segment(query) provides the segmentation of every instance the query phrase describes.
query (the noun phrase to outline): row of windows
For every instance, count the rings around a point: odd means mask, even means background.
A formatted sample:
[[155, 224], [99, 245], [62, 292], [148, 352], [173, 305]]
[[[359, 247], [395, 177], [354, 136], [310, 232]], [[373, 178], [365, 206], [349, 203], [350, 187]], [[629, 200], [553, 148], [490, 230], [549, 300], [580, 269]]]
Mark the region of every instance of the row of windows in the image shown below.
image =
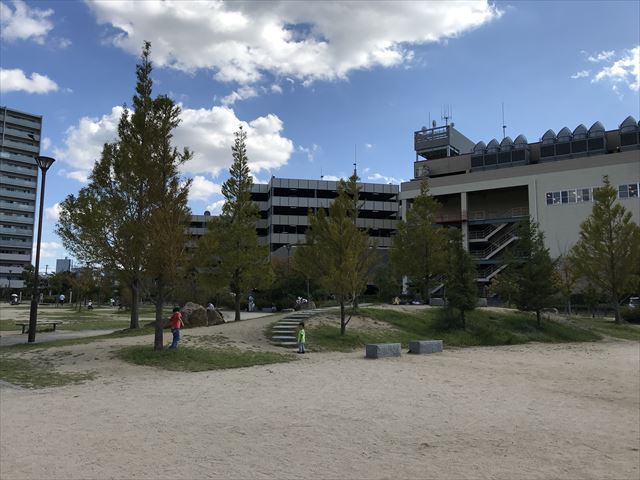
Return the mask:
[[[572, 203], [578, 203], [589, 202], [593, 200], [593, 190], [598, 187], [591, 187], [587, 188], [578, 188], [546, 193], [546, 205], [554, 205]], [[639, 198], [639, 183], [631, 183], [631, 184], [618, 185], [618, 199]]]
[[592, 200], [592, 192], [593, 188], [580, 188], [546, 193], [546, 205], [553, 205], [571, 203], [577, 203], [588, 202]]

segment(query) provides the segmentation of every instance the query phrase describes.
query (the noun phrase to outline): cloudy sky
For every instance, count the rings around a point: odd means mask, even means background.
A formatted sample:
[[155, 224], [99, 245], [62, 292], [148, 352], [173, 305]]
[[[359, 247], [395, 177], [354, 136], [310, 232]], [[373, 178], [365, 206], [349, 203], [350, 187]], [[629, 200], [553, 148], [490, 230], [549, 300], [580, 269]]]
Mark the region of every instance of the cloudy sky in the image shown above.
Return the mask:
[[534, 142], [547, 130], [601, 121], [607, 129], [615, 129], [628, 114], [640, 118], [640, 3], [636, 1], [519, 1], [508, 2], [460, 1], [255, 2], [247, 1], [40, 1], [0, 0], [0, 105], [43, 116], [42, 153], [58, 159], [48, 174], [41, 266], [52, 265], [66, 253], [53, 233], [59, 201], [82, 188], [103, 143], [113, 140], [122, 105], [131, 103], [135, 82], [135, 67], [144, 39], [152, 43], [154, 94], [167, 94], [182, 105], [182, 123], [175, 135], [176, 142], [195, 150], [195, 157], [182, 172], [194, 180], [189, 203], [194, 213], [221, 208], [220, 186], [231, 163], [232, 134], [241, 124], [248, 130], [248, 151], [252, 171], [258, 181], [267, 181], [272, 175], [289, 178], [338, 178], [349, 174], [355, 157], [363, 181], [397, 183], [412, 178], [413, 132], [435, 120], [440, 124], [444, 104], [450, 107], [456, 127], [474, 141], [502, 138], [502, 103], [506, 114], [507, 134], [513, 138], [521, 133]]

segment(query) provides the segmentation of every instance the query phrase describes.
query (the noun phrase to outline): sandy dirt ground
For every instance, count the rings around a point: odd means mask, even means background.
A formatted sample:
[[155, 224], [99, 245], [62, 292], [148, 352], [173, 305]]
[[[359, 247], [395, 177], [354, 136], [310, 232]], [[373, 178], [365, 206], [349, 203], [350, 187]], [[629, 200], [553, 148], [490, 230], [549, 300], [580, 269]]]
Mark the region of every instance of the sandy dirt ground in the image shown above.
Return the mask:
[[[48, 351], [59, 371], [94, 371], [95, 379], [84, 384], [37, 390], [0, 388], [0, 479], [226, 479], [293, 478], [575, 479], [640, 479], [640, 348], [637, 342], [611, 341], [583, 344], [535, 344], [507, 347], [448, 349], [439, 354], [366, 361], [361, 353], [310, 353], [290, 363], [221, 371], [186, 373], [129, 365], [114, 358], [113, 350], [125, 344], [150, 343], [146, 336], [65, 347], [72, 354], [56, 355], [56, 348]], [[276, 317], [272, 316], [213, 327], [185, 331], [185, 346], [202, 342], [229, 342], [242, 348], [281, 351], [267, 342], [263, 331]]]

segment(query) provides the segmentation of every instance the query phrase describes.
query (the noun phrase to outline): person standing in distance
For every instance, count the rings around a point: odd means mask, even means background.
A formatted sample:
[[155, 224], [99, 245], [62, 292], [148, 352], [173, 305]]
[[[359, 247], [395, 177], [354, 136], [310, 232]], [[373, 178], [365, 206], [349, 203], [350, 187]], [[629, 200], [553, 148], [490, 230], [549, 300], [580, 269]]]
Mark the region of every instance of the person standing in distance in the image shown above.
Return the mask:
[[170, 320], [170, 324], [171, 330], [173, 336], [173, 340], [169, 348], [170, 349], [176, 349], [180, 340], [180, 330], [184, 325], [182, 319], [182, 315], [178, 306], [173, 309], [173, 314]]
[[297, 353], [302, 354], [306, 353], [305, 352], [305, 348], [306, 336], [304, 328], [304, 322], [300, 322], [299, 324], [299, 328], [297, 334], [298, 349]]

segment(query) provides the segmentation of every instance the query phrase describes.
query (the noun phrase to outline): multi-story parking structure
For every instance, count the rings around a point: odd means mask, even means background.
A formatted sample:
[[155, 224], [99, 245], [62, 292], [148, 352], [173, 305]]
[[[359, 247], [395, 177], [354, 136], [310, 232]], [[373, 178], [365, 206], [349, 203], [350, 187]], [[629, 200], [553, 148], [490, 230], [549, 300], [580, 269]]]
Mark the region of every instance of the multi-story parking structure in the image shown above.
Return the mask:
[[42, 117], [0, 106], [0, 286], [15, 289], [24, 288], [22, 273], [24, 266], [31, 264], [37, 184], [39, 171], [35, 159], [39, 152]]
[[[309, 224], [309, 212], [316, 212], [320, 209], [327, 209], [338, 195], [338, 181], [289, 179], [272, 177], [268, 184], [253, 184], [251, 198], [258, 206], [260, 213], [260, 219], [257, 223], [258, 235], [261, 243], [269, 246], [269, 251], [276, 255], [289, 255], [291, 246], [304, 243], [306, 230]], [[396, 231], [399, 214], [399, 206], [398, 202], [399, 186], [390, 184], [357, 183], [360, 188], [359, 199], [361, 205], [358, 212], [357, 225], [368, 232], [371, 242], [381, 249], [388, 248], [391, 244], [391, 236]]]
[[451, 126], [423, 129], [414, 133], [416, 159], [413, 180], [402, 184], [400, 198], [403, 217], [413, 198], [419, 194], [421, 178], [428, 178], [431, 194], [443, 204], [437, 221], [444, 226], [455, 226], [462, 230], [466, 247], [477, 262], [480, 283], [487, 283], [504, 268], [505, 253], [516, 238], [515, 229], [518, 222], [529, 217], [539, 224], [552, 257], [566, 253], [578, 239], [581, 224], [592, 212], [593, 190], [603, 183], [603, 175], [608, 175], [610, 182], [618, 191], [618, 200], [631, 213], [635, 222], [640, 222], [640, 199], [638, 193], [640, 178], [640, 124], [632, 117], [627, 117], [617, 129], [606, 131], [599, 121], [588, 129], [582, 124], [572, 130], [563, 127], [557, 135], [549, 129], [538, 142], [529, 143], [522, 134], [513, 141], [507, 136], [501, 141], [471, 143]]

